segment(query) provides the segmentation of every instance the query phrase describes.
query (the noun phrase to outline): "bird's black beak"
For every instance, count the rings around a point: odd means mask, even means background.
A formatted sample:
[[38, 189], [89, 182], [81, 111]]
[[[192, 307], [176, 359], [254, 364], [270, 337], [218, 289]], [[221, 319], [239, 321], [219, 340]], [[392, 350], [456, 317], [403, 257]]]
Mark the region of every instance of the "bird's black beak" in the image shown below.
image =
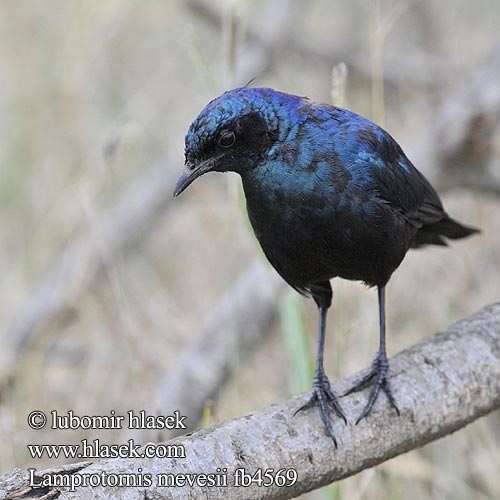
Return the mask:
[[190, 162], [185, 162], [184, 170], [181, 175], [178, 179], [173, 193], [174, 197], [176, 197], [182, 193], [194, 180], [212, 169], [215, 165], [214, 159], [209, 159], [197, 164], [194, 164]]

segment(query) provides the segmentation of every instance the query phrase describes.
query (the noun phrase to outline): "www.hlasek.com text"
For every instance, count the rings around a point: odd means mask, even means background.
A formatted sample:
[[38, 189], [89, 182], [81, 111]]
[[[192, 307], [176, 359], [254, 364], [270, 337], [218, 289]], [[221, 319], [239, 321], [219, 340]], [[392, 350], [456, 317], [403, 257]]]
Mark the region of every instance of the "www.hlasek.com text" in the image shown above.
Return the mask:
[[95, 439], [91, 441], [84, 439], [78, 444], [63, 444], [59, 445], [37, 444], [31, 444], [27, 445], [28, 451], [33, 459], [47, 458], [52, 459], [58, 458], [73, 459], [133, 458], [186, 458], [186, 453], [185, 448], [182, 444], [149, 443], [142, 446], [133, 442], [132, 438], [123, 444], [111, 444], [101, 443], [99, 439]]

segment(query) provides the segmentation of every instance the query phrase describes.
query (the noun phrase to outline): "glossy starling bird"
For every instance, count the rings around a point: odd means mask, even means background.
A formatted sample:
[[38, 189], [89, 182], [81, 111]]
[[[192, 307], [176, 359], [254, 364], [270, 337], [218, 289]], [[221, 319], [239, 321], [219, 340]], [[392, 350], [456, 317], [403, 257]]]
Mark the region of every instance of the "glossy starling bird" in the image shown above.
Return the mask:
[[327, 311], [332, 301], [331, 279], [337, 277], [359, 281], [378, 288], [380, 331], [380, 347], [368, 372], [348, 393], [360, 390], [374, 381], [368, 401], [357, 422], [369, 414], [382, 388], [392, 407], [399, 413], [390, 385], [385, 340], [385, 286], [409, 249], [431, 244], [446, 245], [446, 239], [460, 239], [478, 231], [467, 227], [449, 217], [433, 187], [413, 165], [393, 138], [376, 124], [350, 111], [329, 105], [314, 103], [305, 98], [264, 88], [238, 88], [225, 93], [208, 104], [190, 126], [185, 139], [185, 168], [175, 187], [174, 195], [178, 196], [198, 177], [208, 172], [237, 172], [242, 179], [250, 221], [266, 256], [283, 279], [297, 291], [314, 299], [319, 309], [319, 341], [311, 399], [300, 410], [319, 405], [324, 426], [336, 445], [329, 416], [329, 406], [340, 418], [346, 419], [323, 368], [323, 354]]

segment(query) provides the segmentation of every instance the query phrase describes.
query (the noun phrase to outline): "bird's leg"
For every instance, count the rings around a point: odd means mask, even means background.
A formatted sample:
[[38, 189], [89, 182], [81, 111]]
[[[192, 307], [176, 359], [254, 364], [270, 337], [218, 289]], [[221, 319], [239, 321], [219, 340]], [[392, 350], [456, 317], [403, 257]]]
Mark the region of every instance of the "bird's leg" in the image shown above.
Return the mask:
[[345, 416], [340, 406], [336, 397], [333, 393], [328, 379], [323, 367], [323, 357], [325, 337], [325, 329], [326, 323], [327, 307], [319, 305], [319, 331], [318, 348], [313, 382], [312, 397], [294, 413], [308, 409], [315, 405], [319, 405], [321, 413], [321, 417], [328, 434], [332, 439], [337, 448], [337, 443], [333, 433], [330, 417], [330, 411], [332, 410], [347, 423]]
[[389, 379], [388, 368], [388, 362], [386, 350], [385, 335], [385, 286], [378, 286], [379, 317], [380, 339], [379, 349], [371, 366], [367, 374], [356, 384], [343, 395], [347, 395], [365, 388], [374, 378], [374, 383], [368, 401], [361, 414], [356, 421], [357, 424], [370, 413], [381, 389], [384, 391], [391, 405], [396, 411], [399, 416], [400, 413], [393, 395]]

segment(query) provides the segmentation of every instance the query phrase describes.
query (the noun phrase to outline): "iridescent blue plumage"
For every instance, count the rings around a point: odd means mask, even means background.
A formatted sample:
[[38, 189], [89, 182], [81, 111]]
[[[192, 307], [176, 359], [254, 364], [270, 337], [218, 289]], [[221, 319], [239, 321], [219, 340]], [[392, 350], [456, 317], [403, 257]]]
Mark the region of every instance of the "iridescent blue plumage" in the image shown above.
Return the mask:
[[427, 180], [418, 172], [392, 137], [374, 123], [350, 111], [269, 89], [241, 88], [227, 92], [210, 102], [192, 124], [186, 136], [186, 170], [176, 186], [175, 195], [179, 194], [197, 177], [208, 171], [233, 171], [241, 174], [250, 220], [267, 258], [282, 277], [297, 290], [314, 298], [320, 310], [320, 340], [311, 403], [319, 402], [325, 427], [334, 438], [327, 412], [328, 403], [343, 418], [343, 413], [331, 389], [322, 365], [322, 357], [326, 312], [333, 298], [329, 279], [336, 277], [362, 281], [379, 289], [381, 343], [379, 352], [368, 374], [354, 390], [375, 379], [374, 388], [360, 419], [369, 413], [381, 388], [385, 391], [392, 406], [397, 409], [389, 384], [385, 346], [384, 298], [385, 285], [410, 248], [429, 244], [446, 245], [445, 238], [462, 238], [477, 231], [453, 220], [445, 212], [437, 194]]

